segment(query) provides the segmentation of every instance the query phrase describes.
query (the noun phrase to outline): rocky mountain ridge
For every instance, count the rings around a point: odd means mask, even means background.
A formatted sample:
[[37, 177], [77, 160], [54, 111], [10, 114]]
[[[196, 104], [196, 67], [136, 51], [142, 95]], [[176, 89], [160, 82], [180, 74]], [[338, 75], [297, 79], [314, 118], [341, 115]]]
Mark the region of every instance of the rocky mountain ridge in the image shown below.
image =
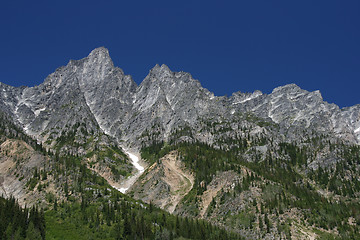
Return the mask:
[[291, 84], [276, 88], [269, 94], [264, 94], [259, 91], [252, 93], [235, 92], [231, 97], [217, 97], [206, 89], [188, 73], [180, 72], [173, 72], [165, 65], [156, 65], [139, 86], [119, 68], [114, 66], [107, 49], [102, 47], [94, 50], [87, 57], [80, 60], [71, 60], [66, 66], [58, 68], [55, 72], [49, 75], [44, 82], [38, 86], [17, 88], [0, 84], [0, 109], [10, 115], [23, 127], [25, 131], [43, 142], [49, 139], [48, 132], [54, 129], [64, 129], [66, 125], [71, 126], [79, 121], [84, 121], [87, 126], [94, 131], [101, 130], [105, 133], [117, 139], [117, 142], [140, 149], [139, 141], [145, 130], [158, 127], [159, 139], [166, 140], [174, 129], [183, 126], [194, 126], [199, 124], [199, 120], [204, 118], [221, 120], [222, 118], [231, 119], [239, 113], [249, 112], [259, 117], [281, 125], [285, 129], [290, 129], [295, 127], [308, 128], [323, 132], [331, 132], [336, 136], [358, 144], [360, 140], [360, 105], [342, 109], [334, 104], [330, 104], [324, 101], [319, 91], [309, 92]]

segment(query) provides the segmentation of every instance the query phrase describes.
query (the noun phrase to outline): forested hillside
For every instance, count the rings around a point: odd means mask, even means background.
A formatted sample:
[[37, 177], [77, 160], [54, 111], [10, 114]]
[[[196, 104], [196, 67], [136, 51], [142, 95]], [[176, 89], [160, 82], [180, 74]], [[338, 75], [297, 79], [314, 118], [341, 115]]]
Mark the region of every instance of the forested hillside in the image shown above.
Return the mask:
[[29, 209], [21, 207], [14, 198], [6, 199], [0, 197], [0, 239], [45, 239], [45, 228], [46, 224], [43, 209], [39, 209], [35, 206]]
[[[313, 132], [307, 135], [303, 134], [301, 140], [293, 141], [284, 141], [270, 133], [247, 134], [245, 129], [240, 130], [243, 134], [232, 132], [233, 137], [222, 137], [212, 145], [196, 141], [193, 137], [196, 133], [188, 129], [175, 132], [169, 143], [154, 140], [152, 145], [142, 147], [142, 157], [148, 160], [150, 164], [161, 164], [162, 158], [175, 151], [186, 167], [194, 173], [195, 179], [193, 188], [182, 200], [175, 210], [177, 214], [205, 219], [242, 234], [250, 239], [265, 238], [272, 236], [277, 238], [298, 239], [311, 236], [323, 239], [359, 239], [360, 211], [359, 195], [360, 189], [359, 169], [360, 163], [360, 146], [346, 143], [339, 139], [335, 139], [330, 136]], [[231, 128], [220, 127], [217, 135], [231, 136]], [[187, 136], [187, 141], [177, 141], [181, 136]], [[263, 126], [269, 126], [264, 121]], [[227, 126], [224, 122], [220, 125]], [[272, 131], [277, 131], [275, 126]]]
[[[31, 150], [43, 155], [43, 162], [38, 167], [34, 167], [28, 176], [16, 176], [17, 180], [27, 193], [38, 194], [39, 202], [31, 207], [21, 207], [13, 197], [8, 199], [0, 198], [0, 239], [204, 239], [240, 239], [240, 235], [229, 232], [206, 221], [202, 220], [172, 215], [158, 208], [152, 204], [147, 204], [135, 200], [119, 192], [97, 173], [88, 161], [88, 156], [76, 156], [69, 154], [61, 154], [46, 151], [31, 138], [27, 136], [11, 122], [6, 115], [2, 115], [0, 123], [2, 127], [1, 136], [2, 142], [11, 141], [21, 141], [30, 146], [35, 146]], [[114, 158], [113, 154], [123, 155], [122, 150], [110, 146], [108, 152], [99, 155], [105, 158]], [[2, 185], [8, 176], [0, 176]], [[92, 155], [101, 150], [96, 149]], [[70, 141], [67, 137], [63, 141]], [[5, 156], [1, 156], [4, 162]], [[20, 160], [11, 159], [15, 162]]]

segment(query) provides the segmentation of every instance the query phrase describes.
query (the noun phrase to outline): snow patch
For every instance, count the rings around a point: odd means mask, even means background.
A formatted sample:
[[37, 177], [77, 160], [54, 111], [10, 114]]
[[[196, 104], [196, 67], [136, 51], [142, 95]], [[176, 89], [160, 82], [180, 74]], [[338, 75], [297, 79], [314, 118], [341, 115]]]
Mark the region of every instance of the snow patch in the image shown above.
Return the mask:
[[129, 157], [131, 160], [131, 162], [133, 165], [138, 171], [138, 172], [129, 178], [122, 184], [124, 186], [120, 188], [113, 187], [115, 188], [122, 193], [125, 194], [130, 187], [135, 183], [138, 178], [143, 173], [145, 169], [139, 163], [139, 157], [138, 157], [134, 154], [127, 151], [124, 152], [129, 156]]
[[245, 99], [234, 103], [232, 104], [234, 105], [246, 102], [252, 99], [253, 99], [253, 97], [249, 97]]
[[33, 134], [33, 132], [28, 128], [30, 128], [30, 124], [26, 124], [28, 125], [25, 125], [23, 129], [25, 132], [27, 134], [32, 136]]
[[231, 103], [234, 105], [247, 102], [248, 101], [256, 98], [262, 95], [262, 93], [258, 91], [256, 91], [253, 93], [248, 97], [244, 99], [234, 103]]
[[360, 132], [360, 127], [356, 129], [355, 128], [354, 133], [356, 133]]
[[107, 135], [112, 136], [110, 133], [111, 132], [109, 132], [103, 127], [98, 118], [98, 116], [97, 118], [95, 114], [94, 113], [95, 118], [97, 121], [101, 130]]
[[34, 113], [36, 117], [43, 111], [47, 109], [46, 108], [42, 108], [42, 109], [35, 110]]
[[277, 121], [275, 119], [273, 114], [271, 112], [270, 114], [270, 110], [268, 114], [268, 115], [273, 121], [277, 123]]
[[129, 152], [125, 152], [127, 155], [128, 153], [128, 155], [132, 161], [132, 163], [137, 170], [141, 172], [144, 172], [145, 169], [139, 164], [139, 158], [135, 155]]
[[17, 106], [16, 104], [16, 109], [17, 109], [22, 105], [24, 105], [31, 109], [31, 105], [30, 107], [29, 103], [26, 102], [25, 99], [20, 99], [18, 102]]
[[289, 99], [292, 100], [299, 98], [301, 96], [306, 95], [303, 93], [299, 93], [301, 94], [298, 94], [294, 96], [289, 96]]

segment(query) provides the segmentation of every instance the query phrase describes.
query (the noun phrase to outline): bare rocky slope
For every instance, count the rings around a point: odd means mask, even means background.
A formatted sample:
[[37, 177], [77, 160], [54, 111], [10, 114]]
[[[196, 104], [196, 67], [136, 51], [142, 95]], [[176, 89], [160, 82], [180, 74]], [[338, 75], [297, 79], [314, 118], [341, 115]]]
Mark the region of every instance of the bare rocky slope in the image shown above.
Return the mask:
[[55, 129], [64, 129], [66, 125], [72, 125], [82, 120], [87, 128], [96, 131], [98, 127], [105, 133], [116, 138], [118, 142], [139, 147], [139, 141], [144, 135], [145, 131], [157, 126], [159, 133], [158, 139], [167, 139], [171, 131], [180, 126], [188, 125], [192, 127], [196, 126], [201, 118], [214, 119], [231, 119], [235, 114], [248, 112], [281, 125], [285, 129], [296, 127], [309, 128], [319, 131], [332, 133], [353, 143], [358, 143], [360, 134], [360, 105], [342, 109], [334, 104], [329, 104], [323, 100], [319, 91], [311, 92], [304, 90], [293, 84], [277, 88], [270, 94], [264, 94], [259, 91], [252, 93], [235, 92], [231, 97], [217, 97], [206, 89], [188, 73], [182, 72], [173, 72], [165, 65], [156, 65], [139, 86], [119, 68], [114, 66], [106, 48], [97, 48], [90, 53], [88, 57], [80, 60], [71, 60], [66, 66], [58, 68], [55, 72], [49, 75], [41, 85], [33, 87], [25, 87], [17, 88], [0, 84], [0, 109], [11, 116], [30, 134], [45, 142], [50, 137], [49, 132]]
[[154, 204], [171, 213], [173, 213], [179, 203], [189, 192], [193, 188], [194, 178], [181, 162], [177, 153], [175, 152], [171, 152], [148, 168], [138, 181], [134, 184], [130, 190], [130, 195], [137, 199], [141, 199], [148, 203], [152, 202]]

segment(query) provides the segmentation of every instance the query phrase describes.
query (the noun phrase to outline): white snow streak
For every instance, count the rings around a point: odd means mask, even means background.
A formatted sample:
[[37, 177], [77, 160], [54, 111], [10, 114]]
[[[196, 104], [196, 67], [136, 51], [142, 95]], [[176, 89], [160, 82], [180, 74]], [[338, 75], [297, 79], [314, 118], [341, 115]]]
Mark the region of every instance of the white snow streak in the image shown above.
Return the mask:
[[247, 102], [248, 101], [256, 98], [262, 95], [263, 94], [259, 92], [255, 92], [253, 93], [248, 97], [244, 99], [234, 103], [232, 104], [234, 105]]
[[133, 165], [138, 171], [138, 172], [129, 178], [122, 184], [124, 186], [120, 188], [115, 188], [118, 190], [123, 193], [127, 193], [126, 192], [136, 181], [139, 176], [143, 173], [145, 169], [139, 163], [139, 159], [135, 154], [125, 151], [125, 152], [129, 157], [131, 160], [131, 162]]
[[46, 108], [42, 108], [42, 109], [35, 110], [34, 113], [36, 117], [43, 111], [47, 109]]
[[294, 96], [289, 96], [289, 99], [292, 100], [299, 98], [301, 96], [306, 95], [304, 93], [300, 93]]
[[254, 98], [255, 97], [249, 97], [245, 99], [237, 102], [235, 103], [232, 104], [234, 105], [246, 102]]
[[133, 164], [135, 168], [141, 172], [144, 172], [144, 167], [142, 167], [139, 163], [139, 158], [135, 155], [129, 152], [124, 152], [129, 155], [130, 159], [132, 160], [132, 164]]

